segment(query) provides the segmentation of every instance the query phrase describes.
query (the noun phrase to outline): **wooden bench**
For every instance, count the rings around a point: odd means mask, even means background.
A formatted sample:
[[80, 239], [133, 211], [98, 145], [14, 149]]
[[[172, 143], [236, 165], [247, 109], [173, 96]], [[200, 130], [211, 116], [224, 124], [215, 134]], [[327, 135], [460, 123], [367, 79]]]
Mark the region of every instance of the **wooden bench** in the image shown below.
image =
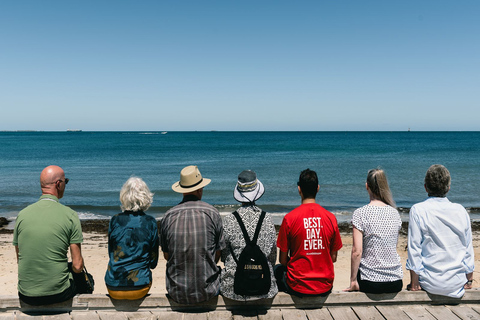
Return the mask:
[[163, 294], [152, 294], [141, 300], [131, 301], [110, 299], [106, 294], [83, 294], [63, 303], [46, 306], [32, 306], [21, 303], [17, 296], [0, 296], [0, 320], [7, 319], [22, 319], [42, 315], [42, 319], [167, 319], [171, 320], [184, 319], [200, 320], [213, 319], [242, 319], [246, 318], [257, 319], [306, 319], [393, 319], [397, 320], [408, 319], [480, 319], [480, 287], [467, 291], [462, 299], [454, 299], [431, 295], [423, 291], [415, 292], [402, 291], [395, 294], [375, 294], [335, 292], [326, 297], [314, 297], [300, 298], [283, 293], [279, 293], [274, 299], [270, 299], [247, 302], [240, 302], [227, 299], [220, 296], [206, 302], [196, 305], [184, 305], [176, 303]]

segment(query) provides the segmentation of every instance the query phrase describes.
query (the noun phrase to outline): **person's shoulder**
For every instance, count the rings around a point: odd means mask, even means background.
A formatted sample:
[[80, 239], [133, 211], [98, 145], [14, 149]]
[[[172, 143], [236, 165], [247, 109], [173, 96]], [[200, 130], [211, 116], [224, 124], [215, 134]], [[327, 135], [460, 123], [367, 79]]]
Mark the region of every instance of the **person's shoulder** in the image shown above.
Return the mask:
[[330, 218], [334, 217], [336, 221], [336, 219], [335, 215], [333, 213], [326, 209], [324, 207], [317, 203], [315, 203], [317, 206], [315, 208], [317, 211], [326, 216]]
[[198, 200], [197, 203], [199, 206], [202, 206], [211, 210], [214, 211], [218, 212], [218, 210], [212, 205], [204, 201], [200, 200]]
[[17, 218], [21, 216], [23, 216], [27, 214], [29, 212], [33, 210], [34, 210], [38, 203], [39, 202], [34, 202], [36, 203], [33, 203], [29, 205], [23, 209], [18, 213]]
[[78, 217], [78, 216], [77, 212], [68, 206], [65, 205], [59, 202], [57, 202], [56, 205], [59, 209], [60, 211], [61, 209], [64, 213], [69, 215], [70, 216], [74, 216]]
[[453, 210], [459, 212], [465, 213], [469, 214], [468, 213], [464, 206], [458, 203], [450, 202], [450, 206], [451, 205]]
[[357, 214], [361, 214], [368, 211], [369, 207], [368, 203], [367, 205], [365, 205], [354, 210], [353, 214], [355, 215]]

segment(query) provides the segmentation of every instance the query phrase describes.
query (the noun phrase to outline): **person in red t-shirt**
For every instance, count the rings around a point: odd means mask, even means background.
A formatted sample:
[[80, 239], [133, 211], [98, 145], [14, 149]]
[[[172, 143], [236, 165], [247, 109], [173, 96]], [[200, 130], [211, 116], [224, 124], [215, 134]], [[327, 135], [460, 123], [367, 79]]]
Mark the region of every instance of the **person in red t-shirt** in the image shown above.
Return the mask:
[[334, 274], [334, 267], [332, 263], [336, 262], [338, 250], [342, 247], [342, 243], [336, 219], [334, 215], [316, 203], [315, 198], [319, 188], [317, 172], [307, 169], [301, 172], [298, 183], [298, 189], [302, 202], [300, 206], [285, 215], [281, 225], [277, 241], [277, 246], [280, 250], [280, 264], [275, 267], [275, 275], [279, 290], [299, 296], [318, 295], [325, 295], [330, 293], [333, 286]]

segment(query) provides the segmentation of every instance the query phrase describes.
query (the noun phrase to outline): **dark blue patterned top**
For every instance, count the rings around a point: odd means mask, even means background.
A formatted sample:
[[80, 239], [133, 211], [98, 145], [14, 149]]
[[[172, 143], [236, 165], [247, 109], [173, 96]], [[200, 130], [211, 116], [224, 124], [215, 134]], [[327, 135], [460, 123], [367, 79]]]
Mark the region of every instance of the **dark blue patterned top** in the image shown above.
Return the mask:
[[152, 275], [150, 269], [154, 269], [158, 263], [159, 242], [158, 231], [156, 221], [152, 216], [147, 215], [143, 212], [138, 212], [126, 211], [112, 217], [109, 227], [108, 236], [108, 243], [109, 261], [107, 270], [105, 276], [106, 285], [110, 287], [141, 287], [149, 284], [152, 280]]

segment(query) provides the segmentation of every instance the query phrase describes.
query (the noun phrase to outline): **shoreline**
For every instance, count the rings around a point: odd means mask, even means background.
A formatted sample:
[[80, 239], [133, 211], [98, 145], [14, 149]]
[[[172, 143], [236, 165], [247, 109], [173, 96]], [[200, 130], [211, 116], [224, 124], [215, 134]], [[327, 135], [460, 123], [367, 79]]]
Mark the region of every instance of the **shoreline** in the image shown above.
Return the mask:
[[[87, 233], [93, 233], [107, 235], [109, 226], [109, 219], [90, 219], [86, 220], [81, 220], [82, 232]], [[8, 226], [9, 222], [6, 218], [0, 217], [0, 234], [13, 234], [13, 228], [5, 228], [5, 226]], [[344, 234], [348, 234], [352, 233], [352, 227], [350, 222], [338, 222], [340, 233]], [[400, 230], [401, 235], [408, 235], [408, 221], [403, 221], [402, 226]], [[472, 232], [480, 231], [480, 221], [471, 221]], [[275, 227], [278, 235], [280, 225], [276, 223]], [[161, 220], [157, 220], [157, 225], [160, 229]]]

